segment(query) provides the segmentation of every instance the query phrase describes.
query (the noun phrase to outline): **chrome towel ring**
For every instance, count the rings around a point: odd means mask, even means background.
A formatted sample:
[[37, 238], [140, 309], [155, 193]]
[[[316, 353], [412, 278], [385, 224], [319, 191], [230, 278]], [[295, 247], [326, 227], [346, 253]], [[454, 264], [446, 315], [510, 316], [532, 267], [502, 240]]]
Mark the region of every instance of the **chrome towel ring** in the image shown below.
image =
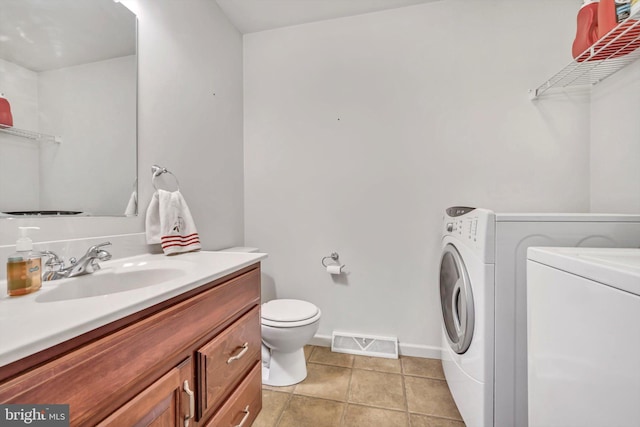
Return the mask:
[[180, 188], [179, 182], [176, 176], [171, 172], [165, 168], [157, 165], [153, 165], [151, 168], [152, 174], [152, 184], [155, 190], [158, 190], [158, 187], [156, 186], [155, 179], [159, 176], [166, 173], [169, 174], [174, 178], [178, 192]]

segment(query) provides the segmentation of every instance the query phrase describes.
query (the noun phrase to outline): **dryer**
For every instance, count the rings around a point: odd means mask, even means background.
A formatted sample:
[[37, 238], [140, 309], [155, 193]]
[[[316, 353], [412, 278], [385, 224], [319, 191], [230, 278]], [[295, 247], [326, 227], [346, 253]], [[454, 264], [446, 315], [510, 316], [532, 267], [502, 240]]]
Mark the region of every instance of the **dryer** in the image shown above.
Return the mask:
[[529, 425], [533, 427], [599, 427], [603, 426], [640, 427], [640, 375], [638, 356], [640, 349], [640, 249], [622, 248], [530, 248], [528, 252], [527, 290], [528, 300], [528, 383]]
[[527, 397], [526, 250], [531, 246], [610, 247], [637, 247], [640, 237], [640, 215], [496, 213], [490, 210], [470, 207], [453, 207], [446, 210], [443, 222], [442, 252], [440, 272], [440, 292], [443, 317], [442, 336], [442, 364], [449, 387], [467, 427], [527, 427]]

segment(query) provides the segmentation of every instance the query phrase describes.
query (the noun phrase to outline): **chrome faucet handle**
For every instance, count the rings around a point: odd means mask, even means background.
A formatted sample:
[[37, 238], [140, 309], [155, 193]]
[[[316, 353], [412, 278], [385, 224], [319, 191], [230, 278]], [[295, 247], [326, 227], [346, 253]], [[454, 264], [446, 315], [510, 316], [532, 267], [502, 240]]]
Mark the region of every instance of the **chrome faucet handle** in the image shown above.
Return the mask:
[[87, 252], [87, 255], [96, 256], [101, 252], [107, 252], [105, 251], [100, 251], [100, 248], [111, 245], [111, 243], [107, 241], [90, 247]]
[[64, 268], [64, 262], [54, 251], [45, 250], [40, 253], [48, 258], [44, 266], [53, 271], [58, 271]]

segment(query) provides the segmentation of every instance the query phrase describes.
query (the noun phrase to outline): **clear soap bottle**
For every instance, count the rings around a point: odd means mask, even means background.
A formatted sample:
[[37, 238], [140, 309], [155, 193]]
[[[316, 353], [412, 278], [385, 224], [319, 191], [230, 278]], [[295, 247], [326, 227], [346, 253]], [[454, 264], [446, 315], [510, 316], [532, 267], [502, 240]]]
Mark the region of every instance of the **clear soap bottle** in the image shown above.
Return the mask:
[[29, 230], [36, 229], [40, 227], [19, 227], [21, 236], [16, 243], [16, 252], [8, 257], [7, 264], [7, 294], [10, 296], [17, 296], [24, 295], [40, 290], [42, 283], [41, 253], [33, 251], [33, 245], [32, 241], [28, 236]]

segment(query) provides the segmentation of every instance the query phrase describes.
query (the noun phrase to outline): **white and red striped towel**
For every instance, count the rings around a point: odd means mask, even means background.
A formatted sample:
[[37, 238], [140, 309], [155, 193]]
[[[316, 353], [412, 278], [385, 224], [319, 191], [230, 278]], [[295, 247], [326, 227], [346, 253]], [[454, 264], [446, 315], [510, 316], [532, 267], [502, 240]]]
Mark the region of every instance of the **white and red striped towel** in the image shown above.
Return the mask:
[[171, 192], [163, 190], [158, 190], [154, 193], [146, 214], [146, 236], [148, 244], [161, 244], [165, 255], [201, 250], [201, 245], [197, 231], [189, 209], [180, 191]]

